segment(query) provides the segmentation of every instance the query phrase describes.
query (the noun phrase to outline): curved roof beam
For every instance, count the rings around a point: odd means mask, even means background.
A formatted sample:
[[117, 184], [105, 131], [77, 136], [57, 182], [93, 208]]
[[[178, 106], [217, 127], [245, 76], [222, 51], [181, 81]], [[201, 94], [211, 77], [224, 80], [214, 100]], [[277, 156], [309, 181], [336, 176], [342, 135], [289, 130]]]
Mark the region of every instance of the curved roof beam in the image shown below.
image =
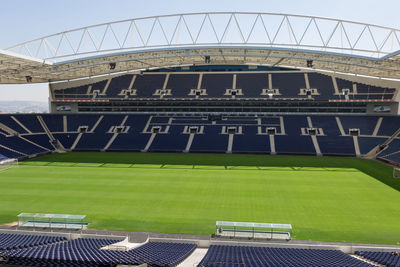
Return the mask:
[[49, 63], [60, 63], [72, 60], [77, 60], [90, 56], [104, 56], [117, 52], [129, 52], [159, 49], [184, 47], [189, 48], [203, 47], [207, 45], [223, 47], [263, 47], [271, 49], [287, 49], [295, 51], [302, 51], [334, 53], [349, 56], [363, 57], [380, 59], [400, 51], [400, 30], [388, 27], [351, 21], [320, 17], [285, 14], [238, 12], [210, 12], [206, 13], [191, 13], [137, 18], [94, 25], [71, 30], [43, 37], [16, 45], [5, 50], [26, 56], [40, 59]]

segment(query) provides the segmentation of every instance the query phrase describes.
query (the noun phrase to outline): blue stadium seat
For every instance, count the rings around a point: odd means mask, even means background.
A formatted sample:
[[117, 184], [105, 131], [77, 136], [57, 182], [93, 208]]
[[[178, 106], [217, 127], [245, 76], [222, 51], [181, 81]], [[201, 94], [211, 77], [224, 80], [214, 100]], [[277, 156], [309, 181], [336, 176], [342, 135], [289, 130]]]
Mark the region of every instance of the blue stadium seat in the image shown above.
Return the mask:
[[[204, 133], [195, 135], [189, 152], [227, 152], [229, 135], [222, 132], [223, 127], [238, 126], [242, 127], [242, 134], [235, 134], [233, 140], [232, 153], [270, 153], [270, 139], [266, 132], [266, 127], [274, 127], [278, 130], [274, 137], [276, 152], [280, 154], [304, 154], [315, 155], [316, 151], [310, 136], [302, 134], [301, 128], [308, 128], [307, 116], [303, 115], [263, 116], [258, 117], [250, 116], [246, 117], [235, 115], [225, 116], [213, 122], [208, 120], [205, 116], [189, 116], [185, 115], [165, 116], [151, 116], [147, 114], [130, 114], [124, 125], [126, 131], [118, 134], [107, 150], [112, 151], [140, 151], [144, 149], [151, 135], [151, 128], [155, 126], [161, 126], [162, 130], [155, 137], [148, 151], [183, 151], [186, 147], [189, 135], [183, 134], [184, 126], [204, 126]], [[360, 135], [358, 139], [361, 154], [366, 154], [376, 146], [385, 142], [399, 127], [400, 119], [394, 116], [384, 116], [379, 131], [375, 131], [380, 116], [339, 116], [344, 129], [345, 136], [341, 135], [335, 116], [331, 115], [311, 115], [310, 118], [314, 128], [321, 129], [322, 136], [316, 135], [322, 154], [330, 155], [356, 155], [352, 137], [348, 135], [349, 128], [360, 128]], [[98, 151], [104, 148], [115, 132], [108, 132], [112, 126], [119, 126], [126, 115], [122, 114], [90, 114], [76, 115], [40, 114], [55, 139], [59, 141], [66, 149], [70, 149], [80, 133], [78, 129], [82, 126], [87, 127], [87, 131], [83, 133], [75, 149]], [[28, 133], [13, 120], [10, 115], [1, 115], [0, 120], [5, 125], [20, 130], [20, 136], [12, 136], [5, 129], [0, 129], [0, 154], [9, 157], [21, 157], [25, 154], [29, 155], [56, 150], [35, 114], [19, 115], [14, 116], [27, 128], [33, 133]], [[383, 158], [392, 153], [397, 151], [397, 139], [378, 156]], [[169, 126], [168, 134], [162, 132]], [[284, 127], [285, 135], [280, 134]], [[282, 117], [283, 125], [279, 124]], [[258, 133], [260, 127], [262, 135]], [[95, 131], [91, 132], [96, 124]], [[377, 135], [373, 136], [374, 131]]]
[[119, 95], [123, 89], [128, 89], [129, 86], [131, 82], [133, 75], [131, 74], [129, 75], [124, 75], [112, 78], [106, 93], [108, 98], [122, 98]]
[[228, 145], [228, 134], [221, 134], [222, 126], [209, 125], [204, 127], [204, 133], [202, 134], [195, 135], [190, 151], [193, 152], [226, 152]]
[[113, 134], [108, 132], [112, 126], [116, 126], [120, 124], [125, 116], [123, 115], [108, 115], [103, 117], [103, 118], [93, 133], [84, 133], [75, 149], [80, 150], [99, 150], [103, 149]]
[[241, 246], [211, 245], [208, 250], [207, 253], [198, 266], [222, 267], [241, 266], [255, 267], [264, 266], [306, 266], [325, 267], [339, 266], [343, 267], [358, 266], [371, 266], [371, 265], [350, 256], [340, 251], [336, 250], [306, 249], [282, 248], [257, 247]]
[[0, 250], [8, 250], [21, 249], [49, 244], [67, 240], [65, 237], [47, 236], [36, 235], [14, 234], [0, 233]]
[[[342, 93], [342, 89], [349, 88], [349, 100], [392, 100], [394, 95], [395, 89], [381, 87], [355, 82], [340, 78], [335, 78], [338, 87], [339, 95], [335, 95], [334, 84], [330, 75], [318, 73], [308, 72], [308, 77], [310, 88], [318, 90], [319, 95], [313, 95], [312, 99], [319, 100], [345, 100], [345, 96]], [[101, 95], [108, 81], [106, 79], [98, 82], [55, 91], [54, 95], [56, 99], [91, 99], [96, 89], [99, 93], [96, 98], [105, 99], [121, 99], [126, 97], [119, 94], [124, 89], [128, 89], [134, 74], [125, 74], [111, 79], [105, 95]], [[304, 95], [299, 95], [301, 89], [306, 88], [306, 80], [303, 72], [293, 71], [289, 72], [270, 72], [272, 79], [272, 89], [279, 89], [281, 94], [279, 98], [288, 98], [307, 99], [308, 97]], [[243, 89], [243, 95], [237, 95], [236, 98], [254, 98], [265, 99], [267, 96], [261, 95], [262, 89], [269, 89], [268, 73], [256, 73], [246, 72], [244, 73], [236, 73], [236, 89]], [[193, 96], [187, 96], [191, 89], [197, 89], [200, 74], [180, 72], [178, 73], [170, 73], [168, 81], [165, 89], [171, 89], [172, 95], [166, 95], [162, 98], [193, 98]], [[226, 89], [232, 89], [233, 85], [233, 73], [203, 73], [202, 83], [200, 89], [207, 89], [207, 98], [231, 98], [231, 95], [225, 95]], [[144, 73], [135, 76], [135, 81], [132, 88], [137, 90], [137, 96], [128, 95], [128, 99], [143, 98], [153, 99], [161, 96], [153, 95], [156, 89], [162, 89], [167, 74], [155, 73]], [[353, 90], [353, 83], [357, 88], [357, 94]], [[89, 85], [91, 85], [91, 89], [88, 94]]]
[[140, 265], [147, 262], [150, 266], [175, 266], [191, 254], [196, 247], [196, 244], [149, 242], [139, 247], [129, 251], [120, 251], [100, 250], [100, 248], [111, 244], [117, 242], [117, 240], [80, 238], [68, 241], [62, 238], [57, 239], [53, 237], [52, 242], [41, 242], [29, 243], [30, 245], [21, 247], [21, 244], [17, 247], [6, 247], [8, 251], [2, 252], [9, 257], [8, 264], [30, 266], [63, 266], [67, 267], [84, 266], [114, 266], [118, 264]]
[[137, 91], [137, 97], [140, 98], [154, 98], [153, 93], [154, 93], [156, 89], [162, 89], [165, 79], [166, 74], [153, 74], [149, 75], [137, 75], [132, 89], [136, 89]]
[[27, 131], [20, 126], [16, 121], [11, 118], [11, 115], [0, 115], [0, 123], [2, 123], [13, 130], [21, 134], [23, 133], [27, 133]]
[[237, 75], [236, 88], [244, 90], [243, 91], [244, 97], [249, 98], [265, 98], [265, 96], [261, 96], [260, 94], [262, 93], [262, 89], [268, 89], [269, 85], [268, 84], [268, 76], [267, 74], [257, 73], [246, 73]]
[[350, 133], [347, 131], [351, 128], [356, 128], [360, 129], [360, 135], [372, 135], [376, 125], [378, 121], [378, 117], [374, 116], [340, 116], [340, 119], [345, 132], [346, 134]]
[[243, 134], [238, 134], [234, 136], [232, 151], [235, 152], [243, 152], [250, 153], [254, 152], [265, 153], [270, 153], [270, 144], [268, 135], [258, 135], [256, 130], [258, 130], [256, 126], [243, 126], [242, 128]]
[[186, 98], [191, 97], [187, 95], [190, 93], [190, 89], [197, 89], [198, 80], [199, 78], [199, 74], [171, 74], [168, 81], [166, 90], [167, 89], [171, 89], [172, 91], [172, 96], [170, 97], [177, 98]]
[[47, 127], [50, 131], [51, 132], [62, 132], [64, 131], [63, 126], [63, 117], [62, 115], [52, 114], [42, 114], [41, 116]]
[[290, 98], [306, 98], [306, 96], [299, 96], [300, 90], [302, 88], [306, 88], [304, 73], [276, 73], [272, 74], [272, 87], [280, 90], [281, 96], [279, 97]]
[[0, 154], [0, 161], [2, 161], [8, 159], [8, 157], [7, 157], [2, 154]]
[[395, 267], [399, 267], [400, 265], [400, 256], [393, 251], [394, 252], [383, 252], [363, 251], [356, 251], [355, 254], [372, 261], [385, 266]]
[[317, 73], [308, 73], [309, 82], [310, 84], [310, 88], [314, 88], [317, 89], [320, 94], [320, 96], [316, 96], [315, 98], [319, 100], [323, 100], [334, 99], [338, 97], [334, 95], [335, 91], [331, 76], [326, 75]]
[[169, 132], [166, 134], [157, 134], [151, 146], [150, 147], [149, 151], [171, 151], [180, 152], [184, 150], [186, 146], [189, 135], [187, 134], [185, 135], [183, 134], [184, 126], [173, 126], [169, 128]]
[[204, 74], [203, 77], [202, 82], [201, 89], [207, 89], [207, 93], [209, 98], [232, 98], [229, 95], [225, 96], [226, 89], [232, 89], [233, 83], [233, 74]]

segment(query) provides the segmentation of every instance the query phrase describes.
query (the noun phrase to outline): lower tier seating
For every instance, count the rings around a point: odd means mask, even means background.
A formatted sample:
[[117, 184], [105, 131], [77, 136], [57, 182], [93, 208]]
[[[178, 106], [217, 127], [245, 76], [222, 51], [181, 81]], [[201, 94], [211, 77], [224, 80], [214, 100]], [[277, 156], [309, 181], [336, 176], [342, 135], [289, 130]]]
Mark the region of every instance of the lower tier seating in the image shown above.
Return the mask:
[[250, 247], [244, 246], [233, 246], [213, 245], [209, 248], [207, 253], [198, 266], [220, 267], [241, 266], [253, 267], [264, 266], [309, 266], [328, 267], [337, 266], [346, 267], [355, 266], [359, 267], [372, 265], [352, 257], [340, 251], [336, 250], [299, 249], [287, 248]]
[[[0, 115], [0, 154], [7, 158], [19, 158], [63, 149], [77, 151], [81, 150], [98, 151], [142, 151], [195, 152], [288, 154], [327, 155], [336, 155], [355, 156], [359, 151], [361, 155], [367, 154], [376, 147], [382, 144], [400, 128], [400, 116], [379, 117], [375, 116], [290, 115], [236, 116], [232, 115], [209, 119], [205, 116], [175, 115], [176, 116], [145, 114], [86, 114], [81, 116], [74, 114], [62, 115], [44, 114], [40, 115], [36, 114], [15, 115], [19, 122], [18, 126], [9, 114]], [[399, 146], [399, 138], [392, 141], [388, 147], [380, 153], [379, 157], [399, 163], [396, 152], [400, 150]], [[350, 134], [350, 129], [358, 131], [359, 136], [353, 138]], [[387, 129], [382, 129], [385, 122], [391, 122]], [[42, 126], [39, 121], [38, 117], [46, 118]], [[314, 131], [315, 136], [311, 133], [310, 129]], [[31, 131], [20, 130], [25, 128]]]
[[[103, 250], [104, 247], [120, 241], [113, 239], [79, 238], [68, 241], [65, 237], [34, 235], [0, 233], [0, 265], [13, 266], [28, 266], [99, 267], [127, 265], [134, 266], [146, 263], [149, 266], [176, 266], [190, 256], [196, 249], [196, 244], [190, 243], [156, 242], [148, 242], [128, 251]], [[344, 267], [373, 266], [368, 263], [337, 250], [313, 249], [282, 248], [218, 245], [211, 245], [205, 255], [197, 266], [233, 267], [240, 266], [256, 267], [261, 266], [299, 266], [332, 267], [339, 266]], [[400, 266], [400, 257], [398, 253], [386, 252], [367, 252], [359, 251], [355, 254], [364, 258], [386, 266]]]
[[[138, 265], [146, 263], [150, 266], [176, 266], [193, 252], [196, 247], [195, 244], [174, 243], [154, 242], [149, 242], [137, 248], [127, 251], [119, 251], [101, 250], [101, 248], [116, 242], [116, 240], [102, 239], [79, 238], [70, 241], [66, 241], [61, 239], [56, 243], [47, 245], [44, 243], [35, 243], [35, 247], [24, 246], [20, 245], [20, 249], [12, 249], [15, 247], [9, 247], [7, 251], [2, 251], [2, 256], [8, 259], [6, 264], [12, 265], [33, 266], [62, 266], [66, 267], [73, 266], [85, 266], [89, 267], [104, 266], [116, 266], [120, 264], [131, 265]], [[14, 236], [20, 237], [18, 234]], [[2, 238], [0, 235], [0, 243]], [[21, 240], [21, 244], [25, 243]]]
[[1, 154], [0, 155], [0, 161], [2, 161], [8, 159], [7, 157]]
[[392, 163], [398, 165], [396, 166], [400, 166], [400, 151], [399, 151], [395, 153], [390, 155], [391, 156], [386, 156], [385, 159]]
[[378, 252], [360, 251], [356, 251], [355, 254], [372, 261], [385, 266], [396, 267], [400, 267], [400, 255], [399, 253], [395, 251], [391, 252]]
[[0, 251], [5, 250], [21, 249], [49, 244], [67, 240], [63, 237], [48, 236], [32, 235], [9, 234], [4, 233], [0, 233]]

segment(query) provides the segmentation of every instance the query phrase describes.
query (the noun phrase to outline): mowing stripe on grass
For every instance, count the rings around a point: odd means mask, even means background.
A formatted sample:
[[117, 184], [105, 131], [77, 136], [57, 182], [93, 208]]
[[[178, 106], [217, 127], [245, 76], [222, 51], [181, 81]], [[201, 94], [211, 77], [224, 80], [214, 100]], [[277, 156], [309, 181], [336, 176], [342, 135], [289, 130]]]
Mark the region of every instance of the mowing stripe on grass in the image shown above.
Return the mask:
[[[215, 220], [289, 223], [294, 226], [294, 239], [397, 244], [400, 240], [400, 233], [398, 229], [400, 196], [398, 180], [391, 178], [392, 169], [378, 162], [354, 158], [278, 157], [243, 155], [174, 154], [116, 153], [62, 153], [35, 159], [0, 173], [0, 223], [15, 221], [15, 216], [21, 212], [27, 212], [87, 214], [92, 228], [99, 229], [145, 231], [173, 233], [210, 234], [215, 232]], [[130, 168], [107, 168], [108, 164], [121, 164]], [[40, 162], [45, 166], [31, 166], [29, 162]], [[194, 168], [173, 168], [174, 165], [183, 166], [194, 166]], [[56, 165], [46, 165], [49, 161]]]

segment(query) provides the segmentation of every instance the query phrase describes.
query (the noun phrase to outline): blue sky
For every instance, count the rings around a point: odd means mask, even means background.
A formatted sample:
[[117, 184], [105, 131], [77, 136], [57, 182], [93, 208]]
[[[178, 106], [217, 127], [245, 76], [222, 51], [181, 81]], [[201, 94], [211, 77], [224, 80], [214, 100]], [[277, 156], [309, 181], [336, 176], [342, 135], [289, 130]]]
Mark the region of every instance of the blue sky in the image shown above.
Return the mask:
[[[42, 36], [80, 27], [106, 22], [139, 17], [168, 14], [211, 11], [243, 11], [297, 14], [327, 17], [350, 20], [392, 27], [400, 29], [400, 21], [398, 13], [400, 6], [400, 0], [298, 0], [247, 0], [243, 1], [231, 0], [202, 0], [198, 1], [186, 0], [149, 0], [145, 1], [139, 0], [1, 0], [0, 8], [0, 48], [4, 49], [13, 45]], [[0, 85], [0, 100], [30, 100], [47, 101], [48, 95], [47, 85], [14, 86], [8, 85]]]

